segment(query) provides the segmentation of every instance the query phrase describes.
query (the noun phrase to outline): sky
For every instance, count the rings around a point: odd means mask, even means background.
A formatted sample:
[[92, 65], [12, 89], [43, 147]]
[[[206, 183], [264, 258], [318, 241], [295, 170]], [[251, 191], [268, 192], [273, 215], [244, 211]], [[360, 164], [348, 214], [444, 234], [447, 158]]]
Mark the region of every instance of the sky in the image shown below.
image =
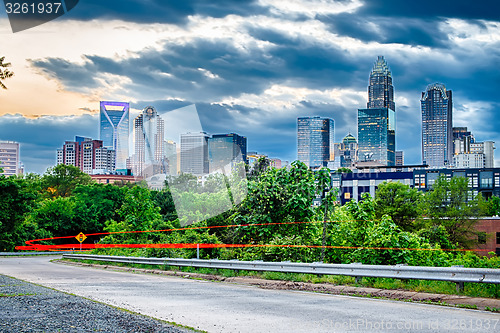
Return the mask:
[[[453, 92], [453, 126], [468, 126], [478, 141], [493, 140], [500, 146], [500, 118], [495, 115], [500, 109], [500, 1], [482, 0], [481, 5], [467, 0], [428, 0], [412, 1], [390, 0], [212, 0], [148, 0], [81, 0], [75, 8], [51, 22], [13, 34], [3, 6], [0, 2], [0, 56], [5, 56], [15, 74], [4, 82], [9, 89], [0, 91], [0, 139], [21, 142], [21, 159], [27, 172], [42, 173], [56, 162], [56, 149], [77, 135], [99, 138], [99, 101], [123, 101], [131, 103], [132, 117], [149, 104], [162, 113], [195, 103], [204, 130], [212, 134], [235, 132], [248, 138], [248, 149], [293, 162], [297, 157], [296, 120], [303, 116], [320, 116], [333, 118], [335, 122], [335, 140], [339, 143], [349, 132], [357, 137], [357, 109], [366, 107], [369, 74], [378, 56], [383, 54], [392, 72], [396, 106], [396, 149], [405, 151], [405, 164], [421, 164], [421, 121], [420, 98], [427, 85], [438, 82]], [[500, 153], [496, 153], [496, 165], [500, 167]]]

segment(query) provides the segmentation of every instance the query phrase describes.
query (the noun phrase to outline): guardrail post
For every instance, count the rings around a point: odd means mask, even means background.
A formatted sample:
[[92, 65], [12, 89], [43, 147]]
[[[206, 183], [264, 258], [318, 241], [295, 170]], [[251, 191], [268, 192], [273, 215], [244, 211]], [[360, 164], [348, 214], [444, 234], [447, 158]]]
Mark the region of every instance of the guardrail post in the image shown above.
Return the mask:
[[[456, 292], [459, 293], [463, 293], [464, 291], [464, 282], [457, 282], [456, 285]], [[465, 266], [463, 265], [454, 265], [450, 267], [462, 268]]]
[[199, 244], [197, 244], [197, 259], [200, 259], [199, 255], [200, 257], [200, 251]]

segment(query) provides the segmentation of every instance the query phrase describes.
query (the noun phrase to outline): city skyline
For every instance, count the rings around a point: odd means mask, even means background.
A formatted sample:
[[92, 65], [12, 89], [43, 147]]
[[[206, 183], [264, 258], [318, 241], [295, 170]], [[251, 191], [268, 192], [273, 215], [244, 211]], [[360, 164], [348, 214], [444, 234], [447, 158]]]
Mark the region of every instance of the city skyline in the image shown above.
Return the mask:
[[500, 105], [497, 95], [500, 31], [499, 2], [486, 0], [481, 6], [465, 3], [459, 6], [448, 0], [436, 2], [366, 1], [264, 0], [243, 2], [230, 0], [208, 6], [197, 1], [178, 3], [144, 3], [132, 0], [120, 4], [90, 0], [80, 4], [66, 15], [39, 27], [13, 34], [4, 12], [0, 10], [0, 24], [5, 60], [11, 63], [15, 76], [6, 80], [7, 89], [0, 92], [0, 140], [21, 142], [21, 158], [28, 172], [42, 173], [55, 163], [53, 152], [66, 140], [77, 135], [98, 138], [99, 101], [129, 101], [132, 120], [147, 105], [153, 105], [162, 112], [193, 104], [197, 105], [204, 130], [211, 133], [238, 133], [248, 138], [248, 149], [290, 161], [296, 160], [296, 117], [318, 116], [335, 119], [337, 141], [350, 132], [357, 138], [357, 109], [367, 103], [366, 84], [374, 59], [382, 54], [390, 65], [394, 82], [396, 113], [396, 149], [404, 151], [406, 164], [421, 164], [421, 125], [420, 96], [428, 84], [441, 82], [454, 91], [454, 126], [468, 126], [479, 141], [500, 141], [500, 127], [495, 112]]

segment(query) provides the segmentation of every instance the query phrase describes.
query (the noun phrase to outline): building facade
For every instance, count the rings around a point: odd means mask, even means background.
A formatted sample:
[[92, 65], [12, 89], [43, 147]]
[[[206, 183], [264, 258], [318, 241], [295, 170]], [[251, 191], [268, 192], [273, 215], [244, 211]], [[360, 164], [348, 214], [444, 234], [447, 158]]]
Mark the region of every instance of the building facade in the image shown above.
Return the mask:
[[457, 168], [494, 168], [494, 141], [477, 142], [471, 141], [471, 136], [467, 136], [462, 139], [458, 139], [454, 140], [454, 145], [453, 166]]
[[168, 166], [166, 165], [165, 152], [164, 127], [164, 120], [158, 114], [156, 110], [153, 106], [146, 106], [141, 113], [134, 120], [134, 153], [131, 159], [131, 165], [134, 175], [146, 178], [156, 174], [163, 174], [167, 172]]
[[179, 162], [177, 147], [177, 143], [171, 140], [167, 140], [164, 144], [166, 161], [168, 165], [168, 174], [174, 176], [178, 174], [179, 167], [178, 166], [178, 160]]
[[222, 169], [229, 165], [245, 162], [247, 159], [247, 138], [234, 133], [230, 133], [228, 134], [218, 134], [212, 135], [208, 140], [209, 166], [209, 171], [211, 172]]
[[0, 174], [5, 176], [18, 175], [21, 173], [19, 156], [20, 146], [18, 142], [10, 141], [0, 141], [0, 167], [3, 171]]
[[395, 114], [394, 91], [391, 72], [383, 56], [379, 56], [370, 74], [368, 90], [368, 101], [366, 109], [358, 109], [358, 135], [359, 159], [362, 161], [372, 160], [385, 165], [391, 166], [395, 164]]
[[104, 147], [102, 140], [95, 140], [86, 137], [76, 136], [74, 141], [66, 141], [61, 149], [57, 149], [57, 164], [73, 165], [77, 167], [85, 173], [90, 174], [102, 174], [113, 173], [116, 171], [115, 164], [115, 151]]
[[332, 173], [333, 187], [339, 187], [339, 198], [342, 205], [351, 200], [358, 201], [362, 199], [362, 194], [367, 193], [374, 197], [377, 189], [380, 184], [384, 182], [396, 181], [415, 188], [420, 191], [425, 192], [431, 190], [433, 185], [441, 175], [449, 179], [452, 177], [465, 177], [468, 179], [470, 195], [472, 197], [480, 193], [487, 199], [493, 196], [500, 196], [500, 168], [473, 168], [451, 169], [447, 168], [437, 169], [428, 169], [426, 165], [409, 165], [401, 167], [391, 167], [383, 166], [354, 169], [352, 173], [342, 173], [340, 174]]
[[389, 166], [395, 165], [395, 112], [388, 108], [381, 108], [377, 109], [358, 109], [358, 117], [359, 161], [374, 161]]
[[[453, 141], [452, 118], [452, 91], [447, 89], [443, 84], [436, 83], [428, 86], [425, 92], [422, 92], [421, 104], [422, 122], [422, 156], [423, 164], [427, 164], [432, 168], [440, 168], [453, 164]], [[461, 134], [457, 131], [457, 136]]]
[[100, 140], [102, 141], [105, 148], [115, 151], [116, 170], [126, 169], [126, 162], [129, 155], [129, 103], [121, 102], [100, 101]]
[[202, 176], [205, 174], [209, 173], [208, 141], [210, 137], [207, 133], [203, 132], [191, 133], [181, 134], [180, 155], [181, 160], [180, 162], [181, 172], [192, 174], [198, 176]]
[[298, 160], [304, 163], [311, 168], [317, 168], [326, 167], [329, 161], [334, 159], [334, 120], [330, 118], [316, 117], [299, 117], [297, 120], [297, 140]]
[[403, 166], [404, 164], [404, 152], [402, 151], [396, 151], [395, 154], [395, 166]]

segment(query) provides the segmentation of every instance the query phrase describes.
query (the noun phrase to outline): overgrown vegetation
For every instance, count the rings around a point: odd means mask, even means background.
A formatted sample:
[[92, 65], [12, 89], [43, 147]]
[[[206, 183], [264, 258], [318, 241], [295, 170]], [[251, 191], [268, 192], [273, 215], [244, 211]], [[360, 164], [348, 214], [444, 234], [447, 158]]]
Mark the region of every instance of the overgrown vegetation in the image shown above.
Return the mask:
[[[325, 195], [327, 169], [314, 173], [301, 162], [293, 162], [290, 168], [275, 169], [264, 160], [260, 160], [253, 169], [247, 170], [247, 178], [241, 176], [241, 169], [229, 176], [217, 175], [209, 177], [202, 186], [190, 174], [169, 179], [168, 185], [163, 191], [154, 191], [141, 186], [124, 186], [95, 184], [76, 167], [60, 165], [50, 169], [42, 176], [29, 174], [23, 177], [0, 177], [0, 250], [11, 251], [26, 240], [62, 236], [73, 236], [81, 231], [85, 233], [110, 232], [110, 235], [90, 238], [87, 242], [139, 244], [249, 244], [253, 247], [214, 248], [200, 249], [200, 258], [313, 262], [321, 260], [321, 250], [325, 228], [325, 263], [401, 264], [433, 266], [500, 267], [500, 259], [493, 254], [488, 259], [469, 252], [449, 251], [454, 249], [473, 248], [477, 242], [474, 226], [478, 216], [498, 215], [500, 206], [498, 197], [486, 201], [480, 196], [471, 197], [465, 178], [438, 178], [431, 192], [423, 193], [399, 183], [384, 183], [379, 186], [374, 199], [367, 194], [361, 202], [352, 201], [342, 207], [334, 203], [334, 190]], [[97, 253], [164, 257], [194, 257], [197, 249], [167, 248], [139, 248], [135, 249], [99, 249]], [[131, 233], [121, 232], [178, 229], [188, 226], [185, 230]], [[319, 206], [312, 206], [313, 200], [321, 196], [326, 197]], [[221, 202], [230, 203], [226, 208]]]

